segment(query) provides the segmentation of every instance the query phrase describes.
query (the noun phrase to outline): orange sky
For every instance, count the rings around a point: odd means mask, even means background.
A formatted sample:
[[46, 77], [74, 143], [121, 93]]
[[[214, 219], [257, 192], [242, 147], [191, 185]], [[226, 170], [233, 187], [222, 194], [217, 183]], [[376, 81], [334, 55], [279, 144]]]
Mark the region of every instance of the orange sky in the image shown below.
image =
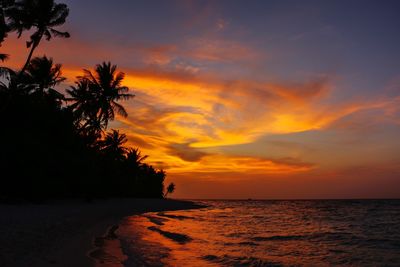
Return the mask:
[[[65, 26], [72, 34], [72, 39], [43, 42], [36, 55], [46, 54], [64, 65], [64, 74], [68, 79], [63, 88], [70, 86], [83, 68], [89, 68], [103, 60], [110, 60], [127, 74], [125, 83], [136, 96], [132, 101], [122, 103], [128, 111], [129, 118], [118, 118], [109, 127], [120, 129], [127, 134], [130, 145], [137, 146], [149, 157], [148, 162], [167, 171], [169, 181], [173, 181], [178, 185], [174, 197], [192, 198], [355, 198], [400, 197], [400, 160], [398, 135], [400, 131], [400, 106], [399, 79], [393, 76], [377, 87], [371, 89], [353, 88], [353, 82], [339, 71], [319, 72], [311, 67], [296, 73], [269, 74], [263, 66], [270, 62], [270, 52], [240, 38], [227, 37], [221, 33], [234, 26], [233, 19], [217, 17], [214, 25], [203, 34], [197, 34], [178, 43], [137, 42], [121, 45], [115, 42], [97, 43], [86, 36], [83, 28], [79, 31], [73, 22]], [[2, 50], [11, 55], [8, 65], [20, 67], [27, 54], [24, 44], [25, 34], [19, 41], [12, 35], [3, 45]], [[135, 57], [139, 63], [128, 63]]]

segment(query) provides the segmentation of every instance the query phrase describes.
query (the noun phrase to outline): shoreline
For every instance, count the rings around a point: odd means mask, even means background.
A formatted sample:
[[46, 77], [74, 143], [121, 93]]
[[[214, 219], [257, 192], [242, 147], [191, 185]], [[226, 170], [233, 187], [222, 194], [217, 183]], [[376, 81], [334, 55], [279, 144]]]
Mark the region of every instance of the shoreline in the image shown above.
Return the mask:
[[62, 267], [73, 266], [80, 267], [95, 266], [95, 261], [89, 254], [96, 249], [95, 242], [96, 238], [103, 237], [109, 233], [110, 229], [116, 226], [123, 217], [148, 212], [153, 212], [199, 208], [203, 206], [190, 201], [163, 199], [109, 199], [107, 200], [97, 200], [92, 203], [79, 202], [74, 200], [57, 203], [52, 203], [37, 205], [30, 204], [18, 205], [0, 205], [0, 213], [5, 215], [0, 218], [0, 266], [7, 267], [44, 266]]

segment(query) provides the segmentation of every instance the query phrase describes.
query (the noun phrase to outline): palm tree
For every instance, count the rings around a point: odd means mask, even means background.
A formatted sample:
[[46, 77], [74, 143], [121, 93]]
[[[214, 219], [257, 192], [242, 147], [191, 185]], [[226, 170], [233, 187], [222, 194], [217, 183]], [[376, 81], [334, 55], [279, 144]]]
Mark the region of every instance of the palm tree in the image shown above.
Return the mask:
[[32, 57], [34, 50], [36, 49], [43, 37], [48, 41], [53, 37], [57, 37], [70, 38], [70, 33], [56, 30], [55, 27], [60, 26], [64, 24], [69, 13], [68, 5], [54, 3], [54, 0], [19, 0], [12, 6], [5, 11], [9, 21], [8, 26], [11, 31], [16, 31], [19, 39], [23, 31], [30, 30], [34, 27], [36, 29], [30, 37], [30, 41], [27, 42], [27, 46], [30, 50], [26, 61], [21, 70], [21, 74], [25, 71]]
[[101, 124], [103, 129], [106, 129], [110, 120], [114, 120], [116, 113], [124, 117], [127, 117], [127, 113], [124, 107], [116, 102], [118, 101], [131, 99], [134, 95], [129, 93], [129, 88], [121, 85], [125, 75], [123, 72], [116, 72], [117, 65], [111, 65], [111, 62], [106, 63], [104, 62], [96, 66], [94, 73], [88, 70], [84, 69], [84, 76], [78, 77], [81, 82], [88, 82], [88, 89], [92, 91], [93, 101], [97, 105], [95, 105], [97, 121]]
[[50, 95], [59, 98], [63, 98], [63, 95], [54, 89], [55, 86], [66, 80], [66, 78], [62, 76], [61, 67], [63, 66], [60, 64], [53, 64], [53, 58], [41, 57], [36, 57], [32, 59], [27, 67], [26, 72], [26, 76], [29, 83], [34, 85], [36, 92], [42, 95]]
[[74, 112], [81, 130], [93, 130], [100, 132], [108, 127], [108, 121], [114, 119], [116, 113], [126, 118], [127, 113], [123, 106], [117, 103], [117, 101], [130, 99], [135, 96], [128, 93], [129, 88], [121, 85], [125, 75], [121, 72], [116, 72], [116, 66], [104, 62], [101, 64], [97, 65], [93, 74], [91, 71], [84, 69], [84, 75], [78, 77], [78, 81], [76, 82], [76, 86], [72, 86], [67, 92], [71, 97], [66, 100], [74, 103], [69, 106]]
[[[0, 3], [0, 47], [1, 45], [1, 44], [7, 36], [7, 34], [9, 31], [10, 30], [6, 22], [6, 17], [5, 13], [6, 9], [13, 5], [14, 4], [14, 0], [2, 0]], [[0, 61], [5, 61], [7, 58], [8, 60], [8, 55], [6, 54], [0, 53]]]
[[70, 95], [70, 98], [66, 98], [66, 101], [74, 102], [67, 107], [73, 111], [75, 125], [81, 134], [85, 134], [89, 136], [98, 136], [102, 132], [102, 128], [101, 124], [97, 121], [97, 105], [96, 97], [93, 90], [90, 89], [90, 84], [88, 80], [82, 79], [77, 81], [75, 86], [71, 86], [71, 88], [66, 90], [67, 94]]
[[165, 196], [164, 194], [165, 199], [169, 193], [170, 194], [174, 192], [175, 190], [175, 185], [174, 183], [170, 183], [167, 188], [166, 191]]
[[127, 151], [126, 156], [126, 160], [129, 165], [132, 166], [137, 170], [143, 165], [143, 161], [148, 158], [148, 155], [142, 155], [139, 149], [137, 148], [129, 148]]
[[99, 143], [100, 151], [113, 159], [118, 160], [122, 160], [125, 158], [125, 154], [127, 150], [123, 145], [123, 144], [127, 142], [127, 139], [125, 134], [120, 134], [118, 130], [113, 129], [111, 132], [106, 134], [103, 140], [99, 141]]

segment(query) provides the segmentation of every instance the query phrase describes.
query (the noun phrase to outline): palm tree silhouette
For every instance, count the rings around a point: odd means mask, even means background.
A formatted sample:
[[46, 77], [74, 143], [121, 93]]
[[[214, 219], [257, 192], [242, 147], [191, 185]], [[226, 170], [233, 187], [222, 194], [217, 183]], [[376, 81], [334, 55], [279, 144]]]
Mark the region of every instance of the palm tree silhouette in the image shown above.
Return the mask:
[[94, 93], [90, 88], [90, 84], [88, 80], [82, 79], [77, 81], [75, 86], [71, 86], [70, 89], [65, 90], [70, 97], [65, 100], [72, 102], [74, 102], [67, 107], [73, 111], [75, 125], [80, 132], [90, 136], [97, 136], [102, 132], [102, 128], [100, 123], [98, 123], [97, 116], [97, 105], [96, 97]]
[[[7, 35], [10, 30], [6, 22], [6, 10], [15, 4], [15, 0], [1, 0], [0, 3], [0, 46], [1, 48], [1, 44], [7, 36]], [[8, 55], [6, 54], [0, 53], [0, 61], [5, 61], [7, 58], [8, 60]]]
[[117, 66], [110, 63], [102, 62], [104, 63], [96, 65], [94, 73], [84, 68], [84, 76], [79, 77], [80, 81], [88, 81], [89, 88], [93, 93], [94, 101], [97, 105], [95, 106], [97, 119], [105, 130], [106, 129], [110, 120], [114, 120], [116, 113], [124, 117], [128, 115], [124, 107], [116, 102], [118, 101], [131, 99], [134, 95], [129, 93], [129, 88], [121, 85], [125, 75], [123, 72], [116, 72]]
[[[5, 20], [5, 8], [6, 8], [2, 2], [1, 1], [0, 8], [0, 46], [1, 48], [1, 44], [7, 36], [7, 34], [8, 30], [9, 30]], [[5, 61], [8, 57], [8, 55], [6, 54], [0, 53], [0, 61]]]
[[117, 103], [117, 101], [130, 99], [135, 96], [128, 93], [129, 88], [121, 85], [124, 78], [124, 73], [120, 72], [116, 73], [116, 66], [105, 62], [95, 67], [94, 75], [91, 71], [84, 69], [84, 76], [79, 76], [75, 86], [72, 86], [67, 92], [70, 97], [66, 100], [73, 102], [69, 107], [73, 110], [76, 118], [76, 123], [78, 124], [81, 131], [92, 132], [98, 134], [108, 127], [108, 120], [113, 120], [116, 113], [126, 118], [127, 113], [123, 106]]
[[118, 130], [116, 130], [112, 129], [112, 131], [106, 134], [103, 140], [99, 141], [100, 150], [107, 156], [112, 158], [116, 160], [121, 160], [125, 159], [125, 154], [127, 150], [123, 145], [123, 144], [127, 142], [127, 139], [125, 134], [120, 134]]
[[30, 37], [30, 41], [27, 41], [27, 48], [31, 48], [24, 66], [21, 68], [21, 74], [25, 71], [32, 57], [34, 50], [36, 49], [43, 37], [48, 41], [53, 37], [57, 37], [70, 38], [70, 33], [56, 30], [55, 27], [60, 26], [64, 24], [69, 13], [68, 5], [54, 3], [54, 0], [20, 0], [5, 11], [7, 17], [9, 22], [8, 25], [10, 31], [16, 31], [19, 39], [23, 31], [30, 30], [34, 27], [36, 29]]
[[[0, 13], [0, 47], [2, 42], [3, 42], [7, 35], [8, 28], [5, 22], [5, 20], [3, 8], [1, 8]], [[0, 61], [5, 61], [8, 57], [8, 55], [6, 54], [0, 53]]]
[[62, 76], [61, 67], [63, 66], [60, 64], [53, 64], [52, 58], [48, 58], [45, 56], [41, 57], [37, 57], [32, 59], [27, 67], [26, 72], [26, 78], [29, 84], [33, 84], [34, 92], [40, 95], [45, 95], [55, 99], [62, 99], [65, 97], [63, 95], [54, 89], [55, 86], [66, 80], [66, 78]]
[[174, 183], [170, 183], [167, 188], [166, 191], [165, 196], [164, 194], [165, 199], [169, 193], [170, 194], [174, 192], [175, 190], [175, 185]]
[[[33, 200], [57, 197], [105, 197], [109, 196], [150, 197], [161, 198], [173, 192], [175, 188], [174, 184], [164, 187], [166, 173], [144, 162], [147, 157], [136, 148], [128, 149], [123, 145], [127, 142], [127, 136], [114, 129], [105, 134], [109, 121], [120, 115], [126, 117], [127, 112], [119, 101], [132, 98], [128, 88], [122, 85], [124, 73], [117, 71], [117, 67], [109, 62], [97, 65], [93, 71], [85, 70], [83, 76], [79, 77], [77, 83], [67, 91], [70, 98], [66, 99], [55, 88], [66, 79], [62, 75], [60, 64], [55, 64], [52, 59], [45, 56], [36, 58], [34, 54], [43, 39], [49, 40], [54, 37], [70, 37], [67, 32], [58, 31], [57, 27], [64, 24], [69, 11], [65, 4], [58, 4], [51, 0], [0, 0], [0, 47], [10, 32], [15, 31], [20, 39], [22, 32], [29, 31], [30, 39], [27, 43], [29, 54], [21, 70], [14, 70], [0, 65], [0, 120], [12, 130], [0, 132], [0, 170], [12, 176], [1, 178], [0, 200], [10, 198]], [[8, 56], [0, 53], [0, 61], [5, 60]], [[62, 100], [72, 101], [63, 107]]]
[[143, 164], [144, 160], [148, 158], [148, 155], [142, 155], [139, 149], [137, 148], [129, 148], [127, 151], [126, 156], [126, 160], [129, 165], [135, 168], [135, 170], [138, 170]]

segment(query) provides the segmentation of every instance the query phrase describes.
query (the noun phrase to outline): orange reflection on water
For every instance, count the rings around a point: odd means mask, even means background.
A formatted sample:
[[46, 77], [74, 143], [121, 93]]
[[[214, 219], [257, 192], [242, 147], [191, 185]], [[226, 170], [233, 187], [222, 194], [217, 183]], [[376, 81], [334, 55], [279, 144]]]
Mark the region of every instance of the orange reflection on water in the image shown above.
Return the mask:
[[299, 224], [293, 228], [293, 221], [289, 212], [286, 222], [291, 223], [292, 229], [284, 233], [285, 229], [274, 229], [262, 228], [262, 222], [257, 222], [259, 218], [254, 219], [251, 210], [248, 210], [247, 215], [241, 216], [236, 219], [232, 220], [231, 214], [238, 211], [228, 207], [223, 209], [212, 209], [200, 211], [180, 211], [157, 213], [150, 213], [143, 216], [131, 216], [125, 223], [131, 231], [121, 233], [125, 236], [137, 236], [136, 242], [144, 249], [136, 248], [135, 254], [144, 257], [144, 261], [152, 266], [236, 266], [262, 266], [275, 263], [294, 264], [299, 262], [298, 256], [304, 253], [314, 253], [315, 245], [310, 246], [309, 242], [300, 240], [302, 238], [295, 238], [306, 232], [322, 231], [324, 226], [315, 222], [305, 225]]
[[139, 265], [156, 266], [324, 266], [338, 265], [370, 266], [379, 265], [383, 258], [386, 262], [400, 262], [400, 258], [393, 237], [400, 233], [393, 226], [400, 222], [399, 203], [386, 203], [343, 201], [210, 201], [212, 207], [195, 210], [175, 211], [143, 214], [126, 218], [118, 231], [122, 244], [123, 251]]

